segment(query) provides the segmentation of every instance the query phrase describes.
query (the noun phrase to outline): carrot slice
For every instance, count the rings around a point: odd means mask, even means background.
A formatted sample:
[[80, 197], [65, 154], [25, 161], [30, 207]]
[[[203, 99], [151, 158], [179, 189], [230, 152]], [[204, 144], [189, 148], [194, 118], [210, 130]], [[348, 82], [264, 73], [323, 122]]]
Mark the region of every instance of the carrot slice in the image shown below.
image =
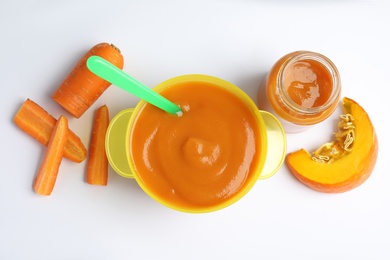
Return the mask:
[[57, 178], [58, 172], [62, 159], [64, 150], [68, 137], [68, 121], [64, 116], [60, 116], [54, 127], [50, 140], [45, 153], [44, 157], [34, 181], [33, 188], [38, 194], [47, 196], [51, 195], [53, 189]]
[[74, 117], [79, 118], [100, 96], [111, 84], [103, 79], [97, 76], [88, 69], [86, 65], [86, 61], [90, 56], [95, 55], [102, 57], [116, 66], [121, 69], [123, 68], [123, 57], [118, 48], [111, 44], [105, 43], [101, 43], [92, 47], [79, 61], [55, 92], [52, 97], [53, 99]]
[[106, 156], [105, 147], [105, 137], [106, 133], [109, 123], [109, 112], [107, 106], [103, 104], [96, 112], [91, 138], [89, 149], [89, 156], [87, 170], [87, 174], [86, 178], [88, 183], [94, 185], [101, 185], [106, 186], [108, 179], [108, 160]]
[[[57, 120], [35, 102], [29, 99], [27, 99], [23, 104], [15, 116], [14, 121], [19, 128], [36, 139], [42, 144], [46, 146], [48, 145], [53, 130]], [[81, 162], [85, 159], [87, 155], [87, 151], [85, 147], [78, 136], [73, 132], [69, 130], [69, 137], [65, 147], [64, 156], [65, 157], [75, 162]]]

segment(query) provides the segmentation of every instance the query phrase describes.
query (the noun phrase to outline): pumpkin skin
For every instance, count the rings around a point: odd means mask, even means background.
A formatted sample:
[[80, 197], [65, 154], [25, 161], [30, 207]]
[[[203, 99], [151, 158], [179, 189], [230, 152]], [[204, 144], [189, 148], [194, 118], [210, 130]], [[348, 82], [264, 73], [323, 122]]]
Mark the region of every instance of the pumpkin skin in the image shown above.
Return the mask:
[[353, 116], [355, 125], [354, 134], [355, 139], [351, 151], [343, 154], [340, 158], [328, 163], [324, 163], [313, 160], [312, 155], [304, 149], [293, 152], [287, 155], [286, 160], [287, 165], [292, 174], [302, 183], [316, 191], [328, 193], [338, 193], [348, 191], [357, 187], [367, 180], [374, 168], [376, 163], [378, 152], [378, 141], [375, 130], [369, 117], [365, 111], [358, 103], [351, 99], [345, 97], [343, 100], [343, 108], [345, 113]]

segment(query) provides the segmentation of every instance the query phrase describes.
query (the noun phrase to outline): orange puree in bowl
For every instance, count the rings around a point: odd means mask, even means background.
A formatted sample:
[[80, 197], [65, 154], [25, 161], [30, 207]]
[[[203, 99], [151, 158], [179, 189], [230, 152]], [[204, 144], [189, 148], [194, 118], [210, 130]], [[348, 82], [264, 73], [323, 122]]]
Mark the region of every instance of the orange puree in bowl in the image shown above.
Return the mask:
[[242, 189], [247, 188], [247, 180], [256, 175], [260, 161], [261, 143], [259, 124], [253, 111], [246, 105], [242, 99], [224, 88], [207, 83], [197, 82], [187, 82], [175, 85], [163, 90], [161, 94], [182, 108], [183, 113], [181, 117], [169, 114], [149, 104], [145, 104], [136, 118], [130, 137], [130, 153], [139, 183], [145, 186], [152, 196], [162, 199], [163, 203], [189, 209], [215, 206], [233, 198]]

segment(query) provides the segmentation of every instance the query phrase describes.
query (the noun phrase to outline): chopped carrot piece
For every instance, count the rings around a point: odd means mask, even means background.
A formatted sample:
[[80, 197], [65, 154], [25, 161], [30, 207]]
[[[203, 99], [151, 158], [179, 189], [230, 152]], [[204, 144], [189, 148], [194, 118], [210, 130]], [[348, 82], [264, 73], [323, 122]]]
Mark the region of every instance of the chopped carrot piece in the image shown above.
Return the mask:
[[87, 170], [87, 174], [86, 178], [88, 183], [94, 185], [101, 185], [106, 186], [108, 179], [108, 160], [106, 156], [105, 147], [105, 137], [106, 133], [109, 123], [109, 112], [107, 106], [103, 104], [96, 112], [92, 133], [89, 149], [89, 156]]
[[34, 181], [33, 188], [38, 194], [47, 196], [51, 195], [53, 189], [57, 178], [58, 172], [62, 159], [64, 151], [64, 148], [67, 142], [68, 136], [68, 121], [64, 116], [60, 116], [60, 117], [56, 123], [54, 128], [50, 139], [44, 157]]
[[[36, 139], [42, 144], [46, 146], [48, 145], [53, 130], [57, 120], [52, 116], [45, 110], [33, 101], [29, 99], [27, 99], [14, 117], [14, 121], [19, 128]], [[65, 147], [64, 156], [65, 157], [75, 162], [81, 162], [85, 159], [87, 155], [87, 151], [85, 147], [78, 136], [73, 132], [69, 130], [69, 137]]]
[[68, 112], [76, 118], [80, 118], [83, 113], [92, 105], [111, 84], [93, 73], [87, 68], [86, 63], [87, 60], [90, 56], [95, 55], [102, 57], [121, 69], [123, 68], [123, 57], [118, 48], [111, 44], [105, 43], [99, 43], [91, 48], [79, 61], [52, 96], [53, 99]]

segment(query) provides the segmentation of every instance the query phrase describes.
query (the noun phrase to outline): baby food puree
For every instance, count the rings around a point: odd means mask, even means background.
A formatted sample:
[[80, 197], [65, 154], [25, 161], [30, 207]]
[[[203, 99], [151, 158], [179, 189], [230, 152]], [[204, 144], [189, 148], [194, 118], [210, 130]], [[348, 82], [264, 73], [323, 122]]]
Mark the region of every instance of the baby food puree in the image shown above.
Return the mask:
[[[260, 107], [273, 113], [279, 118], [287, 132], [295, 133], [306, 130], [310, 127], [323, 121], [329, 117], [335, 110], [339, 103], [341, 89], [341, 85], [339, 73], [334, 63], [328, 58], [322, 54], [308, 51], [297, 51], [285, 55], [278, 60], [273, 66], [267, 76], [265, 84], [265, 96], [264, 93], [264, 86], [259, 87], [258, 103]], [[264, 100], [264, 96], [268, 97]]]
[[292, 101], [303, 108], [309, 108], [318, 107], [324, 104], [329, 98], [332, 92], [332, 78], [330, 74], [322, 64], [314, 60], [307, 59], [307, 60], [298, 61], [290, 65], [290, 68], [286, 69], [283, 79], [283, 85]]
[[206, 207], [218, 205], [231, 198], [240, 190], [246, 188], [248, 179], [259, 173], [259, 166], [261, 162], [262, 145], [259, 124], [253, 110], [238, 96], [225, 88], [206, 82], [184, 82], [172, 86], [159, 93], [181, 107], [184, 114], [180, 117], [168, 113], [152, 105], [145, 103], [134, 120], [134, 125], [130, 135], [130, 156], [140, 181], [152, 193], [156, 195], [162, 200], [187, 208]]
[[236, 86], [224, 80], [207, 75], [191, 74], [172, 78], [159, 84], [153, 90], [179, 106], [183, 112], [181, 116], [166, 112], [142, 100], [133, 108], [126, 109], [118, 113], [111, 121], [106, 134], [106, 153], [110, 164], [117, 173], [126, 178], [134, 178], [143, 190], [156, 201], [170, 208], [185, 212], [201, 213], [219, 210], [233, 204], [249, 192], [257, 180], [271, 177], [282, 166], [286, 153], [286, 137], [282, 126], [278, 119], [268, 112], [259, 110], [250, 97]]

